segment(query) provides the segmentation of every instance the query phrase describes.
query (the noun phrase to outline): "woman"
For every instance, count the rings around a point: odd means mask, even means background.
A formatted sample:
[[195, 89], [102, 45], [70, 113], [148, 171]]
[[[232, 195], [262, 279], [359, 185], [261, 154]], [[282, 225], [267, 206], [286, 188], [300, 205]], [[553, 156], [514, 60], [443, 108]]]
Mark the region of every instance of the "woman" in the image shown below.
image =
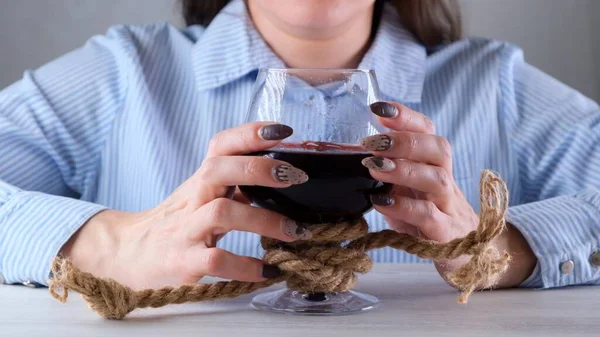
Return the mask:
[[[194, 283], [205, 275], [255, 282], [279, 275], [278, 268], [261, 263], [258, 248], [258, 234], [290, 242], [311, 237], [309, 229], [278, 214], [249, 206], [226, 187], [236, 185], [259, 185], [283, 188], [311, 178], [281, 161], [241, 155], [275, 146], [293, 132], [289, 126], [267, 123], [244, 124], [244, 114], [258, 68], [272, 67], [321, 68], [368, 68], [376, 71], [385, 100], [372, 106], [372, 112], [393, 132], [364, 141], [378, 158], [364, 163], [376, 179], [397, 185], [395, 194], [372, 196], [376, 211], [367, 216], [373, 230], [390, 228], [442, 242], [467, 234], [478, 225], [478, 180], [481, 169], [492, 169], [500, 173], [511, 191], [508, 228], [494, 244], [516, 256], [497, 287], [547, 287], [600, 283], [600, 110], [597, 104], [525, 63], [520, 49], [501, 42], [461, 38], [457, 1], [429, 0], [309, 0], [185, 0], [182, 7], [189, 26], [182, 31], [166, 24], [113, 27], [105, 35], [92, 38], [85, 46], [24, 75], [23, 79], [0, 92], [0, 271], [5, 283], [48, 283], [51, 261], [58, 253], [69, 257], [77, 267], [137, 288]], [[421, 260], [386, 248], [372, 254], [375, 261], [416, 262]], [[289, 179], [279, 180], [270, 173], [284, 165], [292, 172]], [[463, 260], [435, 266], [442, 272], [456, 268]]]

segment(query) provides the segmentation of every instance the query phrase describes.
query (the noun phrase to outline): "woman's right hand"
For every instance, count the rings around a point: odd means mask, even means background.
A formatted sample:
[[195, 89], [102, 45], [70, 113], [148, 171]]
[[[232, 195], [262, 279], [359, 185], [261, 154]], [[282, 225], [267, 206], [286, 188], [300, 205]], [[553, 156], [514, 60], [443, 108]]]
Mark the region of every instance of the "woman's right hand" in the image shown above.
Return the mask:
[[304, 172], [284, 162], [260, 156], [243, 156], [246, 154], [271, 148], [292, 134], [292, 129], [284, 125], [264, 123], [252, 123], [220, 132], [211, 141], [206, 159], [198, 170], [163, 202], [154, 208], [140, 213], [128, 213], [110, 210], [104, 211], [91, 218], [67, 243], [61, 252], [63, 256], [70, 259], [76, 267], [100, 277], [108, 277], [134, 289], [155, 288], [170, 285], [193, 284], [205, 276], [210, 276], [243, 281], [256, 282], [279, 276], [277, 267], [265, 265], [260, 259], [236, 255], [215, 247], [218, 240], [232, 230], [250, 232], [287, 242], [310, 238], [311, 234], [306, 228], [279, 214], [231, 199], [237, 185], [256, 185], [279, 188], [306, 182], [308, 178]]

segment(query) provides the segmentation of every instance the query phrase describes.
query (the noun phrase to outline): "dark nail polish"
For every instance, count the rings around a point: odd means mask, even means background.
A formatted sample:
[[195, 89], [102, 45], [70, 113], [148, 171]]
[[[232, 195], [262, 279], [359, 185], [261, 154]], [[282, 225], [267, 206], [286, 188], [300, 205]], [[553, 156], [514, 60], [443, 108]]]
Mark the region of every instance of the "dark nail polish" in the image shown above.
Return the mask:
[[304, 183], [308, 181], [308, 175], [303, 171], [297, 168], [287, 165], [277, 165], [273, 170], [273, 175], [276, 180], [280, 182], [291, 184], [295, 185]]
[[390, 172], [396, 170], [396, 164], [392, 160], [382, 157], [369, 157], [362, 160], [362, 164], [367, 168], [373, 170], [383, 172]]
[[282, 140], [289, 137], [293, 134], [293, 129], [287, 125], [279, 124], [268, 125], [263, 127], [259, 130], [259, 134], [262, 139], [267, 140]]
[[389, 103], [385, 102], [378, 102], [371, 104], [370, 108], [371, 108], [372, 112], [381, 117], [388, 118], [392, 118], [397, 116], [398, 114], [398, 109], [393, 105]]
[[282, 222], [282, 230], [284, 233], [292, 238], [302, 240], [308, 240], [312, 237], [312, 233], [307, 229], [305, 225], [302, 224], [290, 219], [287, 219]]
[[391, 197], [383, 195], [371, 195], [370, 198], [373, 204], [380, 206], [391, 206], [395, 203], [395, 199]]
[[390, 149], [392, 146], [392, 138], [387, 135], [376, 135], [367, 137], [361, 140], [361, 145], [366, 149], [370, 151], [384, 151]]
[[281, 271], [278, 267], [271, 265], [264, 265], [263, 268], [262, 275], [264, 278], [271, 279], [281, 276]]

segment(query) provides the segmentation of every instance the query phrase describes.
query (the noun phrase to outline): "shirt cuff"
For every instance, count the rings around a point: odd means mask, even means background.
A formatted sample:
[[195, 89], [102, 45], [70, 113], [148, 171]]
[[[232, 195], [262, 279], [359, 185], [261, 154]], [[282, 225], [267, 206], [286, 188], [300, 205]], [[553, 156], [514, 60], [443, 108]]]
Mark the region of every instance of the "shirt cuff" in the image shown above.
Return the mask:
[[37, 192], [18, 191], [3, 201], [3, 205], [0, 208], [0, 272], [6, 284], [21, 283], [27, 281], [47, 286], [51, 270], [51, 263], [62, 247], [76, 231], [94, 215], [107, 208], [103, 206], [75, 199], [45, 194]]
[[589, 189], [575, 195], [557, 197], [527, 204], [520, 205], [508, 208], [505, 220], [519, 230], [526, 240], [537, 258], [538, 262], [532, 274], [519, 286], [535, 288], [549, 288], [596, 283], [600, 282], [600, 267], [593, 265], [590, 260], [591, 255], [598, 252], [600, 240], [600, 192], [594, 189]]

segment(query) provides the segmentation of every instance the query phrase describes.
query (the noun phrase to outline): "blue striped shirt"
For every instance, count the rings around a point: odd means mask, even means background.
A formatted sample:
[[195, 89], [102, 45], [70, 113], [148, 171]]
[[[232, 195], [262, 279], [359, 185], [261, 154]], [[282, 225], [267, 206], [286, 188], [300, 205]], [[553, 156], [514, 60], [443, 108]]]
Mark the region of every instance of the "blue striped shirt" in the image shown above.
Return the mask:
[[[211, 137], [220, 130], [243, 124], [258, 68], [285, 67], [253, 27], [241, 0], [231, 2], [208, 27], [194, 26], [182, 29], [167, 24], [115, 26], [102, 35], [91, 38], [85, 45], [37, 69], [26, 71], [22, 79], [0, 92], [0, 273], [8, 284], [33, 281], [46, 285], [51, 261], [69, 237], [93, 215], [106, 208], [133, 212], [155, 207], [199, 168]], [[590, 256], [600, 248], [600, 108], [596, 103], [526, 63], [520, 48], [500, 41], [468, 38], [428, 52], [400, 23], [396, 14], [387, 8], [374, 41], [359, 67], [375, 70], [384, 99], [398, 101], [431, 117], [439, 134], [447, 138], [453, 146], [455, 180], [475, 210], [479, 210], [478, 189], [480, 171], [488, 168], [499, 172], [510, 188], [510, 208], [506, 218], [522, 232], [538, 259], [536, 270], [522, 286], [543, 288], [580, 284], [600, 283], [600, 268], [592, 264]], [[256, 234], [231, 232], [218, 245], [239, 254], [260, 256], [262, 252]], [[400, 251], [381, 249], [370, 253], [376, 262], [426, 262]], [[366, 216], [374, 231], [387, 227], [382, 216], [374, 211]], [[575, 267], [571, 273], [561, 273], [561, 263], [572, 260]]]

